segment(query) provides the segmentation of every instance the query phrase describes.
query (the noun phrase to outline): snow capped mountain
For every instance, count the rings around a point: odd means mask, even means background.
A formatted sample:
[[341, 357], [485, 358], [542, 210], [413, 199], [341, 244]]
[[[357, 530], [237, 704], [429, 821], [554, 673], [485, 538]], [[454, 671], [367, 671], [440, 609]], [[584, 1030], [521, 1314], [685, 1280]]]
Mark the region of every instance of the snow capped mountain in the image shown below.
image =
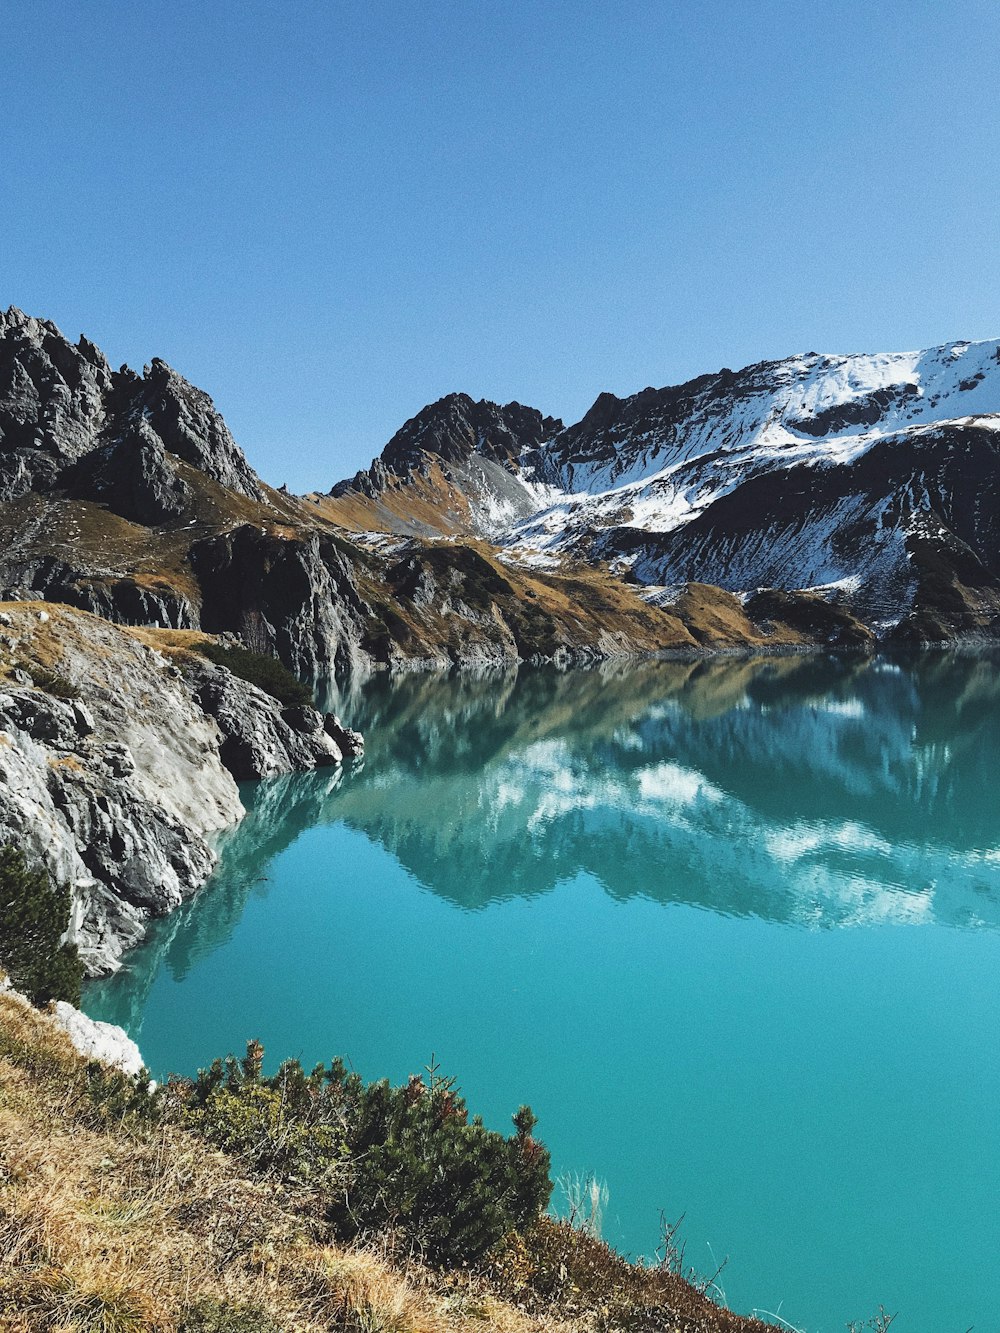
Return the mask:
[[[531, 413], [531, 434], [518, 432], [526, 409], [515, 403], [502, 408], [457, 396], [431, 406], [405, 427], [411, 447], [402, 462], [396, 436], [389, 481], [383, 463], [334, 491], [341, 496], [374, 478], [369, 495], [393, 493], [392, 510], [398, 516], [418, 478], [429, 501], [438, 478], [449, 488], [448, 522], [440, 531], [473, 530], [507, 548], [509, 558], [544, 565], [565, 555], [608, 563], [634, 581], [657, 587], [697, 580], [733, 590], [818, 588], [849, 601], [871, 620], [887, 626], [922, 614], [918, 637], [953, 637], [942, 614], [972, 615], [981, 630], [1000, 607], [1000, 531], [997, 524], [1000, 435], [1000, 341], [950, 343], [923, 352], [843, 356], [808, 354], [703, 376], [677, 387], [644, 390], [626, 399], [603, 393], [580, 422], [567, 428]], [[485, 438], [466, 428], [463, 456], [457, 460], [450, 423], [458, 400], [482, 415], [501, 414], [507, 427], [502, 450], [479, 443]]]
[[624, 526], [667, 533], [690, 521], [721, 496], [752, 477], [798, 465], [826, 468], [850, 465], [881, 440], [951, 421], [979, 421], [996, 430], [1000, 418], [1000, 342], [952, 344], [920, 353], [831, 357], [809, 354], [782, 361], [761, 363], [735, 374], [726, 369], [674, 389], [646, 390], [624, 401], [603, 394], [582, 421], [521, 458], [524, 480], [533, 483], [542, 511], [522, 532], [565, 532], [582, 495], [594, 502], [591, 512], [607, 520], [630, 508]]

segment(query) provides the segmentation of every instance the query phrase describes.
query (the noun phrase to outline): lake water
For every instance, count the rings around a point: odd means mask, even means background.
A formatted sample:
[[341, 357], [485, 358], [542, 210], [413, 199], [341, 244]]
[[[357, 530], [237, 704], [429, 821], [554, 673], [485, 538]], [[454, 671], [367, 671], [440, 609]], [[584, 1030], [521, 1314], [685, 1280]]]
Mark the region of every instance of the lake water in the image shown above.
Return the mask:
[[435, 1057], [490, 1125], [504, 1129], [520, 1101], [531, 1102], [558, 1174], [596, 1174], [609, 1189], [602, 1234], [627, 1253], [653, 1254], [662, 1217], [684, 1216], [688, 1260], [706, 1274], [730, 1256], [718, 1282], [733, 1309], [770, 1311], [809, 1333], [839, 1333], [886, 1305], [900, 1333], [995, 1333], [1000, 1327], [1000, 661], [987, 655], [927, 654], [905, 660], [805, 657], [668, 663], [564, 673], [535, 668], [480, 678], [419, 676], [375, 683], [339, 704], [368, 737], [368, 757], [353, 771], [281, 778], [247, 791], [250, 815], [225, 841], [220, 871], [196, 901], [155, 927], [125, 974], [87, 987], [85, 1009], [128, 1028], [155, 1074], [188, 1073], [260, 1036], [272, 1065], [291, 1055], [309, 1065], [343, 1053], [365, 1077], [402, 1080]]

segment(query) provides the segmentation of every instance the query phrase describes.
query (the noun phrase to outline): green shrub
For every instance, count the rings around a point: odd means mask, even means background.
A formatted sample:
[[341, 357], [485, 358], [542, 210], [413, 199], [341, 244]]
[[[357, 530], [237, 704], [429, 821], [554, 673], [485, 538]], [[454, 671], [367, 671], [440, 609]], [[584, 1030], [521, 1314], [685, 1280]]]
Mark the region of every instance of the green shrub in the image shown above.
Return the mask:
[[235, 675], [257, 686], [286, 706], [301, 705], [312, 705], [313, 699], [311, 691], [291, 673], [285, 665], [276, 658], [240, 647], [226, 647], [213, 641], [196, 644], [197, 651], [218, 665], [225, 666]]
[[536, 1118], [523, 1106], [514, 1117], [515, 1133], [508, 1138], [484, 1127], [478, 1116], [471, 1119], [454, 1083], [431, 1070], [429, 1082], [418, 1076], [399, 1088], [382, 1081], [367, 1085], [339, 1059], [306, 1075], [297, 1061], [287, 1061], [273, 1078], [262, 1077], [263, 1047], [252, 1041], [243, 1060], [218, 1060], [181, 1091], [191, 1119], [215, 1145], [241, 1156], [256, 1169], [336, 1186], [328, 1201], [328, 1218], [344, 1240], [376, 1233], [396, 1233], [432, 1264], [465, 1263], [477, 1260], [512, 1231], [530, 1228], [547, 1204], [551, 1192], [549, 1152], [532, 1136]]
[[80, 699], [80, 692], [76, 686], [65, 677], [38, 664], [19, 661], [13, 664], [30, 675], [34, 686], [57, 698], [69, 701]]
[[329, 1180], [344, 1155], [340, 1112], [316, 1075], [307, 1079], [297, 1061], [286, 1062], [272, 1080], [261, 1077], [263, 1049], [258, 1042], [250, 1042], [242, 1063], [230, 1056], [199, 1072], [196, 1082], [188, 1088], [187, 1109], [201, 1133], [218, 1147], [242, 1158], [254, 1171], [317, 1184]]
[[386, 1080], [365, 1086], [356, 1074], [342, 1077], [350, 1167], [346, 1189], [332, 1204], [329, 1217], [343, 1237], [350, 1239], [364, 1233], [398, 1229], [428, 1262], [440, 1265], [476, 1261], [512, 1231], [528, 1228], [546, 1205], [551, 1191], [548, 1151], [531, 1136], [536, 1118], [523, 1106], [514, 1118], [516, 1133], [508, 1139], [484, 1127], [479, 1116], [469, 1120], [465, 1103], [449, 1079], [413, 1077], [406, 1086], [392, 1088]]
[[163, 1091], [151, 1085], [145, 1069], [137, 1079], [93, 1060], [88, 1062], [86, 1069], [86, 1103], [78, 1103], [82, 1120], [97, 1128], [128, 1123], [134, 1131], [155, 1124], [161, 1119], [164, 1109]]
[[0, 963], [15, 986], [38, 1005], [59, 999], [79, 1004], [83, 970], [75, 946], [61, 943], [69, 918], [70, 896], [68, 888], [53, 885], [44, 870], [28, 870], [22, 852], [10, 844], [0, 848]]

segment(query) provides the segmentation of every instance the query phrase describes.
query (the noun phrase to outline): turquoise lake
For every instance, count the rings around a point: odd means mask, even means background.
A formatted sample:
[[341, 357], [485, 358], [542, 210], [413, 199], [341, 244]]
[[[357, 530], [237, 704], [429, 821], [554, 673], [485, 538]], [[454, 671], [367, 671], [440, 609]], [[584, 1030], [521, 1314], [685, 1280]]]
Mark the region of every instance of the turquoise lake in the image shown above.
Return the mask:
[[653, 1256], [662, 1217], [684, 1219], [688, 1261], [708, 1275], [728, 1256], [718, 1284], [733, 1309], [767, 1311], [810, 1333], [838, 1333], [885, 1305], [900, 1333], [998, 1333], [1000, 1317], [1000, 657], [929, 653], [903, 659], [812, 656], [657, 663], [566, 672], [528, 668], [500, 675], [380, 679], [337, 701], [344, 718], [367, 733], [367, 758], [352, 770], [281, 778], [245, 790], [248, 817], [222, 841], [220, 869], [196, 900], [154, 928], [123, 974], [87, 986], [86, 1011], [128, 1028], [155, 1074], [188, 1073], [259, 1036], [272, 1066], [292, 1055], [309, 1065], [341, 1053], [367, 1078], [403, 1079], [435, 1058], [491, 1126], [506, 1129], [519, 1102], [531, 1102], [558, 1175], [596, 1175], [609, 1190], [602, 1234], [626, 1253]]

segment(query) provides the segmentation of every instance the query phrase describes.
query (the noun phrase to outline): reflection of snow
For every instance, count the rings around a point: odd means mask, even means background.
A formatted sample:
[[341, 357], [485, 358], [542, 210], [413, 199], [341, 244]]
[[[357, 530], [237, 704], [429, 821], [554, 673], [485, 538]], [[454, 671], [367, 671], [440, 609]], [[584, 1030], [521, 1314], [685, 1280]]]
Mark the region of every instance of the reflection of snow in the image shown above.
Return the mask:
[[847, 700], [825, 700], [820, 706], [824, 712], [842, 717], [859, 719], [865, 716], [864, 706], [860, 700], [855, 698]]
[[643, 769], [637, 774], [640, 795], [645, 800], [675, 807], [693, 805], [701, 801], [716, 803], [725, 799], [725, 794], [696, 771], [673, 763], [665, 763]]
[[776, 860], [788, 864], [829, 849], [892, 856], [893, 845], [859, 823], [846, 823], [799, 825], [764, 833], [764, 842], [769, 852]]
[[1000, 731], [1000, 678], [995, 657], [922, 655], [914, 668], [883, 661], [812, 657], [647, 665], [628, 672], [521, 673], [498, 693], [495, 681], [446, 680], [436, 694], [425, 679], [400, 682], [397, 699], [407, 705], [394, 752], [391, 697], [379, 696], [370, 769], [335, 799], [337, 813], [394, 852], [427, 887], [468, 908], [516, 895], [534, 896], [578, 873], [591, 874], [618, 900], [638, 895], [815, 927], [865, 923], [926, 921], [1000, 927], [1000, 816], [990, 792]]

